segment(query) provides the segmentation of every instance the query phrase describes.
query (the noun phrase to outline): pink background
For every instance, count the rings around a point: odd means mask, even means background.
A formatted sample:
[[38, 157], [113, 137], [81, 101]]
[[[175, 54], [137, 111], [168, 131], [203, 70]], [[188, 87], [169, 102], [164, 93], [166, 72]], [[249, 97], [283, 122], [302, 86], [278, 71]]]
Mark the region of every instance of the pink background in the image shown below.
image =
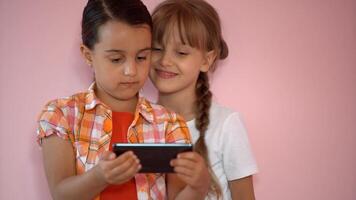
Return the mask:
[[[258, 199], [271, 200], [333, 200], [337, 199], [348, 200], [356, 199], [356, 62], [356, 0], [273, 0], [269, 1], [251, 0], [210, 0], [220, 13], [223, 22], [224, 34], [230, 47], [230, 56], [213, 76], [212, 87], [216, 100], [237, 110], [242, 114], [249, 133], [250, 140], [260, 168], [260, 173], [255, 176], [255, 191]], [[44, 104], [51, 99], [67, 95], [86, 89], [91, 79], [91, 72], [82, 60], [79, 53], [80, 35], [80, 18], [85, 1], [62, 0], [58, 1], [39, 0], [35, 1], [21, 0], [0, 0], [0, 7], [0, 187], [0, 199], [25, 199], [42, 200], [50, 198], [42, 164], [41, 152], [35, 142], [36, 118]], [[145, 2], [151, 9], [160, 1], [147, 0]], [[152, 89], [149, 85], [144, 91], [152, 97]]]

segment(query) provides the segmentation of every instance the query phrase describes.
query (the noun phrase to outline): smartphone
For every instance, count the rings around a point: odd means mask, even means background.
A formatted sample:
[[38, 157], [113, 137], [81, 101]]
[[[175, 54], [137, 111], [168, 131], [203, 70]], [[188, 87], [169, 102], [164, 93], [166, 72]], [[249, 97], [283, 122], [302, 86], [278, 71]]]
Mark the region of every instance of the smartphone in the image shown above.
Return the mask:
[[138, 158], [142, 167], [139, 173], [174, 173], [173, 169], [170, 165], [171, 160], [177, 157], [177, 154], [184, 152], [192, 151], [192, 144], [181, 144], [173, 143], [175, 144], [167, 143], [117, 143], [113, 144], [113, 152], [118, 156], [127, 151], [132, 151]]

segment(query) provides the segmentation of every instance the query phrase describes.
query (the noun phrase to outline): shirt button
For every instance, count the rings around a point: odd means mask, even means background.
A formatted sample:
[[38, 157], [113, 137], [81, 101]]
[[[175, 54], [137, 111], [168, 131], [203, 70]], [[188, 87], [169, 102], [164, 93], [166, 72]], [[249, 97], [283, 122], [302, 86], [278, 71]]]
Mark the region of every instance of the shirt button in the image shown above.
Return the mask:
[[108, 118], [107, 118], [104, 120], [103, 127], [104, 132], [108, 133], [112, 131], [112, 120]]

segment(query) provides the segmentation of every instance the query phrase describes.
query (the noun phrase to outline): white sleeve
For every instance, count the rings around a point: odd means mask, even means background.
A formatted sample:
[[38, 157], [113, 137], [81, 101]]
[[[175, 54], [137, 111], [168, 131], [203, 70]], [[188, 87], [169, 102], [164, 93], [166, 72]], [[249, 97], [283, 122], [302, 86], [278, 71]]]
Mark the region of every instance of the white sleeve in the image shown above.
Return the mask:
[[224, 123], [222, 133], [223, 140], [221, 142], [223, 153], [223, 162], [224, 168], [227, 178], [229, 181], [245, 177], [254, 174], [258, 171], [256, 163], [253, 155], [251, 150], [247, 134], [244, 126], [240, 118], [238, 113], [233, 113], [229, 116], [228, 116]]

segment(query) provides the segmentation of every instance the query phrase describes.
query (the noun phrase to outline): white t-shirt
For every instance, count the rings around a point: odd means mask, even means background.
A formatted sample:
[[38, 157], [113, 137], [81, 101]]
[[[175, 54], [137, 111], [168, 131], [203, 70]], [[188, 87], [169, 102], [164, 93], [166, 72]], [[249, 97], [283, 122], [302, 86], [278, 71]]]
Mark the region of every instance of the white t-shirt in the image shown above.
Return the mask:
[[[238, 113], [212, 102], [212, 104], [210, 111], [210, 123], [205, 138], [208, 149], [208, 155], [212, 169], [217, 177], [221, 188], [224, 200], [231, 200], [231, 194], [229, 189], [228, 182], [233, 180], [242, 178], [257, 173], [257, 166], [250, 147], [246, 131]], [[199, 136], [199, 132], [195, 126], [195, 119], [187, 122], [194, 143], [196, 142]]]

